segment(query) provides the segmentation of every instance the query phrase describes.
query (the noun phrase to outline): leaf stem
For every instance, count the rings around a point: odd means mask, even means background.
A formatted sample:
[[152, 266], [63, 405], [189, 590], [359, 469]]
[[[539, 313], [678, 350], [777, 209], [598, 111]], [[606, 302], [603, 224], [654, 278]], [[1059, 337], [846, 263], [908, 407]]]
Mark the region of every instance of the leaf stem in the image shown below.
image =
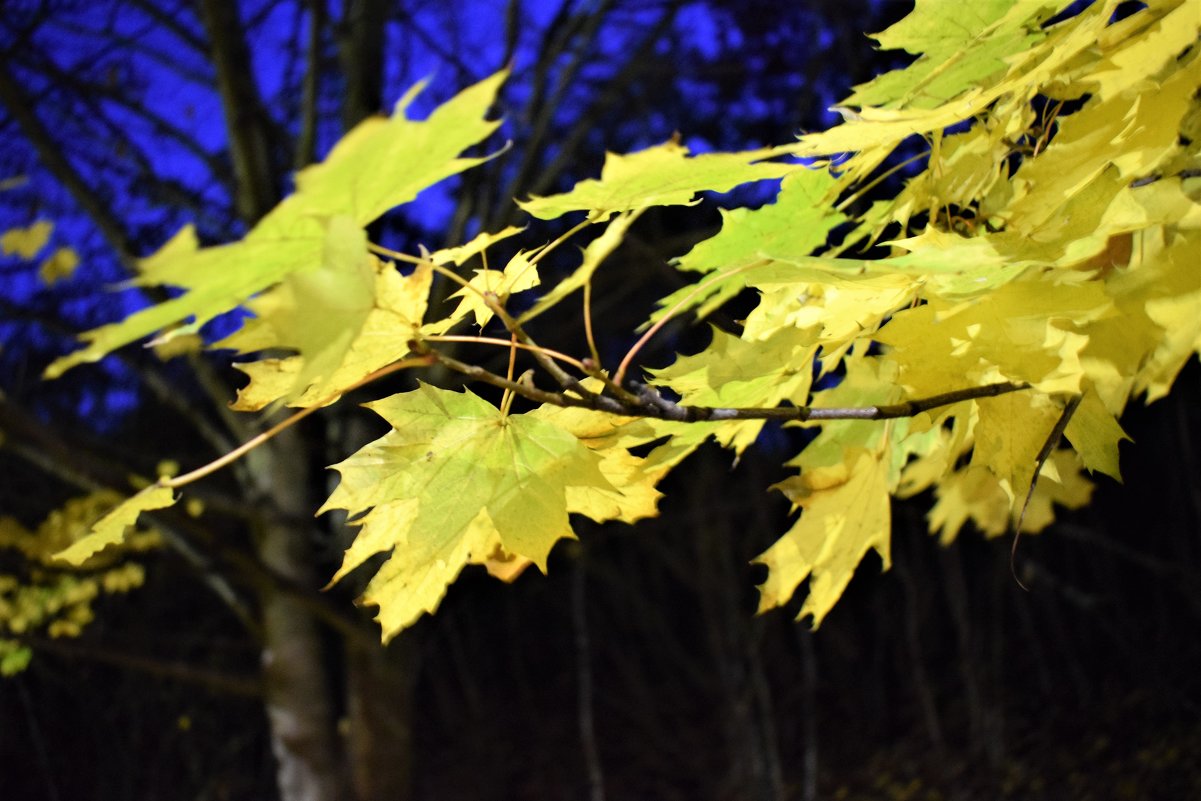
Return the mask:
[[594, 222], [590, 219], [586, 219], [569, 229], [554, 240], [549, 243], [530, 259], [530, 265], [536, 265], [544, 258], [572, 236]]
[[160, 478], [157, 485], [169, 488], [178, 488], [194, 482], [219, 470], [240, 458], [252, 450], [268, 441], [283, 431], [347, 393], [394, 372], [415, 367], [428, 366], [435, 360], [428, 355], [420, 355], [414, 358], [402, 359], [374, 372], [357, 382], [297, 412], [234, 449], [201, 467], [182, 475], [168, 478]]
[[591, 299], [592, 291], [592, 287], [591, 278], [585, 282], [583, 289], [583, 317], [586, 339], [592, 361], [599, 367], [601, 361], [595, 339], [593, 328]]
[[635, 355], [653, 336], [683, 308], [693, 300], [700, 292], [713, 284], [749, 269], [768, 263], [766, 258], [758, 261], [716, 274], [696, 285], [692, 291], [674, 305], [654, 324], [639, 338], [626, 354], [613, 377], [613, 381], [619, 386], [623, 384], [626, 371]]
[[900, 162], [882, 173], [865, 185], [861, 187], [851, 195], [835, 206], [835, 210], [840, 212], [845, 210], [851, 204], [899, 170], [920, 159], [929, 156], [931, 151], [927, 150]]
[[432, 270], [465, 288], [483, 296], [483, 292], [453, 271], [426, 258], [416, 257], [397, 251], [392, 250], [374, 243], [368, 242], [368, 250], [377, 254], [418, 266], [429, 265]]
[[484, 300], [489, 309], [501, 320], [505, 327], [523, 343], [527, 345], [539, 365], [550, 374], [563, 389], [573, 392], [582, 397], [591, 397], [596, 395], [582, 386], [579, 380], [567, 373], [545, 354], [544, 350], [533, 341], [518, 322], [508, 313], [503, 304], [495, 293], [489, 292], [484, 294]]
[[[506, 374], [506, 379], [512, 382], [515, 366], [517, 347], [517, 339], [516, 334], [511, 334], [511, 338], [509, 350], [509, 356]], [[514, 394], [511, 390], [506, 389], [502, 397], [501, 408], [502, 417], [507, 417], [509, 412]]]

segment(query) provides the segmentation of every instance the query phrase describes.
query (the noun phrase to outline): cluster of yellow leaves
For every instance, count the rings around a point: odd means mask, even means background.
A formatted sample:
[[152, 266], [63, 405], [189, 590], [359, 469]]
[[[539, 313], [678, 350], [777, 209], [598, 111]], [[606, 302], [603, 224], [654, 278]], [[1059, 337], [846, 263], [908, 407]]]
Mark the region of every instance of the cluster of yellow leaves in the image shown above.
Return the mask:
[[23, 567], [21, 574], [0, 573], [0, 675], [12, 675], [25, 667], [31, 655], [30, 649], [12, 637], [42, 632], [51, 637], [75, 637], [93, 618], [92, 602], [102, 595], [124, 593], [143, 585], [144, 567], [129, 556], [157, 547], [161, 540], [154, 530], [142, 530], [124, 537], [122, 550], [77, 561], [77, 569], [67, 571], [55, 557], [58, 552], [88, 538], [96, 519], [121, 505], [121, 495], [110, 491], [101, 491], [72, 499], [53, 512], [31, 532], [13, 518], [0, 516], [0, 552], [14, 551], [20, 554]]
[[[809, 403], [810, 375], [843, 369], [839, 386], [815, 394], [812, 406], [869, 406], [1004, 381], [1029, 384], [1031, 391], [957, 404], [912, 420], [827, 422], [814, 442], [790, 462], [801, 474], [779, 486], [802, 512], [795, 525], [759, 559], [769, 567], [760, 609], [783, 605], [807, 577], [810, 589], [801, 613], [819, 622], [837, 600], [863, 556], [873, 548], [888, 567], [889, 499], [935, 490], [930, 526], [949, 542], [967, 521], [991, 536], [1009, 531], [1034, 476], [1038, 455], [1072, 395], [1082, 399], [1065, 432], [1072, 449], [1054, 451], [1044, 464], [1025, 518], [1025, 529], [1037, 531], [1053, 520], [1052, 502], [1072, 508], [1087, 502], [1091, 488], [1081, 469], [1118, 477], [1119, 415], [1131, 396], [1161, 397], [1201, 342], [1201, 52], [1201, 12], [1184, 0], [1160, 0], [1116, 23], [1117, 1], [1098, 2], [1064, 21], [1048, 24], [1069, 2], [919, 0], [912, 14], [876, 37], [884, 47], [905, 49], [919, 58], [858, 88], [842, 107], [846, 124], [802, 138], [787, 151], [810, 159], [841, 155], [836, 172], [799, 166], [785, 172], [777, 202], [755, 210], [723, 211], [723, 229], [678, 260], [677, 268], [704, 278], [664, 299], [659, 317], [693, 307], [702, 317], [749, 286], [760, 294], [739, 335], [715, 331], [711, 346], [652, 375], [691, 404], [728, 407]], [[591, 213], [633, 208], [656, 201], [681, 173], [680, 155], [652, 151], [610, 158], [601, 179], [526, 209], [567, 211], [574, 196], [601, 203]], [[836, 246], [826, 244], [860, 187], [871, 182], [903, 142], [925, 139], [924, 165], [894, 198], [873, 204]], [[760, 422], [727, 422], [712, 429], [719, 442], [741, 450], [755, 438]], [[863, 262], [843, 254], [885, 237], [890, 257]], [[718, 188], [720, 172], [686, 189]], [[752, 156], [780, 156], [781, 147]], [[750, 159], [738, 158], [741, 178]]]
[[[737, 334], [715, 330], [711, 346], [649, 376], [689, 404], [726, 408], [774, 406], [867, 407], [1002, 382], [1029, 385], [1021, 392], [951, 405], [908, 419], [831, 421], [789, 465], [800, 472], [778, 486], [801, 512], [794, 525], [758, 559], [769, 568], [759, 608], [781, 606], [808, 580], [802, 613], [821, 623], [869, 550], [889, 565], [890, 499], [934, 491], [930, 528], [949, 542], [968, 521], [990, 536], [1010, 530], [1033, 482], [1025, 528], [1038, 531], [1053, 519], [1053, 505], [1080, 506], [1092, 490], [1084, 470], [1118, 476], [1119, 415], [1131, 397], [1160, 398], [1201, 343], [1201, 18], [1193, 0], [1157, 0], [1116, 22], [1117, 0], [1100, 0], [1062, 21], [1067, 0], [919, 0], [911, 15], [877, 36], [882, 46], [908, 50], [917, 60], [859, 87], [841, 108], [846, 123], [783, 147], [693, 157], [675, 141], [629, 155], [608, 154], [601, 176], [564, 193], [520, 204], [543, 220], [583, 211], [587, 224], [606, 224], [571, 275], [536, 298], [519, 319], [524, 325], [586, 285], [641, 213], [653, 206], [694, 204], [698, 193], [780, 178], [778, 199], [760, 209], [724, 211], [722, 229], [676, 261], [697, 283], [665, 298], [655, 321], [691, 308], [702, 316], [749, 287], [760, 299]], [[409, 340], [440, 336], [465, 320], [485, 326], [511, 294], [541, 290], [537, 264], [549, 245], [517, 252], [502, 269], [479, 269], [464, 281], [449, 315], [425, 321], [433, 272], [460, 266], [521, 229], [482, 234], [463, 246], [405, 259], [418, 265], [408, 277], [374, 256], [362, 227], [422, 188], [480, 161], [458, 155], [496, 129], [485, 117], [504, 73], [466, 90], [419, 124], [397, 116], [367, 122], [297, 179], [297, 190], [236, 244], [201, 249], [189, 228], [144, 263], [139, 283], [181, 286], [185, 294], [87, 335], [88, 347], [50, 366], [51, 375], [151, 333], [244, 306], [256, 316], [222, 345], [247, 353], [287, 351], [241, 366], [251, 379], [236, 407], [256, 411], [277, 402], [309, 407], [326, 402], [407, 353]], [[381, 552], [390, 554], [363, 597], [377, 606], [386, 639], [434, 608], [465, 564], [510, 580], [531, 562], [542, 568], [555, 541], [571, 536], [568, 515], [631, 521], [656, 513], [656, 481], [710, 435], [739, 452], [755, 441], [760, 421], [670, 423], [553, 407], [510, 415], [473, 395], [425, 387], [370, 404], [394, 429], [337, 466], [342, 482], [324, 507], [346, 509], [361, 529], [336, 579]], [[68, 557], [82, 559], [121, 537], [140, 511], [172, 503], [171, 490], [155, 485], [112, 513]], [[903, 142], [922, 144], [914, 173], [895, 196], [850, 213], [895, 159]], [[1070, 406], [1065, 446], [1037, 459]], [[834, 388], [812, 392], [814, 375], [839, 372]], [[853, 259], [856, 247], [886, 247], [884, 259]], [[658, 443], [645, 458], [629, 450]]]
[[[1008, 530], [1034, 476], [1036, 459], [1070, 395], [1083, 397], [1065, 432], [1073, 450], [1056, 451], [1044, 466], [1024, 526], [1035, 531], [1052, 521], [1051, 501], [1070, 507], [1086, 503], [1091, 488], [1081, 468], [1118, 477], [1119, 415], [1131, 396], [1161, 397], [1191, 354], [1201, 351], [1201, 77], [1201, 12], [1190, 2], [1160, 0], [1118, 22], [1111, 22], [1118, 2], [1099, 2], [1059, 24], [1043, 25], [1068, 2], [919, 2], [912, 15], [876, 37], [885, 47], [903, 47], [920, 58], [861, 87], [846, 102], [846, 124], [799, 140], [795, 152], [811, 157], [853, 150], [833, 178], [824, 173], [788, 177], [776, 207], [727, 214], [722, 232], [680, 260], [680, 268], [729, 274], [710, 282], [710, 293], [756, 287], [761, 297], [740, 338], [769, 348], [782, 331], [805, 332], [799, 341], [820, 346], [822, 371], [842, 363], [846, 375], [839, 387], [816, 394], [815, 405], [852, 406], [925, 396], [1000, 381], [1028, 383], [1031, 391], [959, 404], [909, 421], [830, 423], [792, 463], [801, 473], [780, 487], [802, 511], [797, 524], [759, 559], [771, 570], [760, 600], [764, 609], [785, 603], [803, 579], [811, 577], [803, 614], [819, 622], [836, 601], [863, 555], [874, 548], [888, 565], [888, 497], [936, 491], [930, 526], [949, 541], [969, 519], [987, 535]], [[894, 198], [874, 204], [841, 246], [824, 251], [788, 227], [789, 182], [825, 189], [823, 210], [875, 173], [903, 140], [923, 136], [930, 151], [925, 166]], [[852, 245], [895, 233], [889, 258], [869, 262], [837, 257]], [[690, 361], [694, 372], [727, 370], [724, 337]], [[811, 211], [806, 221], [822, 238], [836, 221]], [[687, 383], [667, 381], [689, 400], [705, 397]], [[948, 134], [945, 127], [967, 121], [970, 127]]]

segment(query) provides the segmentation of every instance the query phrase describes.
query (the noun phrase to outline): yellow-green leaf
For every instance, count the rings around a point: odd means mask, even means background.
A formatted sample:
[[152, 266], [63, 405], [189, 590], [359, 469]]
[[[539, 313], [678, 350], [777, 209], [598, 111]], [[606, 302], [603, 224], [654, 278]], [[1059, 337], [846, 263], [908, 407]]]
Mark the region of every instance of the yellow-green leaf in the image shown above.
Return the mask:
[[129, 529], [135, 525], [141, 512], [165, 508], [173, 505], [176, 499], [173, 489], [152, 484], [121, 503], [95, 523], [90, 533], [55, 555], [56, 558], [76, 566], [80, 565], [93, 555], [108, 546], [123, 542]]
[[[45, 372], [51, 378], [78, 364], [98, 360], [111, 351], [174, 324], [191, 320], [199, 326], [298, 272], [329, 270], [331, 248], [342, 249], [334, 261], [359, 258], [348, 250], [347, 221], [361, 228], [389, 209], [412, 200], [423, 188], [482, 162], [482, 158], [458, 158], [459, 153], [489, 136], [500, 123], [485, 118], [507, 73], [502, 71], [461, 92], [422, 121], [408, 120], [403, 113], [421, 86], [408, 92], [391, 119], [370, 118], [362, 123], [337, 144], [323, 163], [306, 168], [297, 177], [297, 191], [271, 210], [240, 242], [200, 249], [190, 228], [186, 228], [156, 254], [142, 262], [138, 285], [168, 285], [187, 289], [184, 294], [135, 313], [124, 320], [83, 334], [87, 347], [54, 361]], [[298, 384], [331, 370], [333, 356], [302, 368]], [[323, 313], [322, 306], [294, 309], [295, 316], [314, 320]], [[365, 309], [363, 294], [355, 288], [341, 302]], [[300, 285], [314, 290], [313, 279], [298, 279]], [[311, 293], [301, 289], [296, 301]]]
[[572, 536], [568, 513], [597, 514], [597, 505], [574, 506], [572, 492], [580, 488], [619, 492], [601, 469], [602, 457], [582, 443], [576, 435], [537, 415], [506, 415], [470, 392], [458, 393], [423, 385], [417, 390], [367, 404], [394, 426], [392, 431], [336, 466], [342, 480], [323, 508], [346, 508], [362, 528], [338, 573], [339, 578], [376, 552], [391, 550], [391, 556], [369, 584], [362, 601], [380, 606], [378, 618], [386, 640], [438, 605], [448, 585], [467, 563], [487, 561], [498, 543], [506, 554], [522, 557], [545, 569], [547, 557], [556, 540]]
[[573, 211], [588, 210], [591, 220], [603, 220], [616, 213], [655, 206], [695, 204], [695, 194], [702, 191], [726, 192], [741, 184], [784, 176], [800, 167], [796, 164], [766, 161], [781, 154], [781, 150], [768, 148], [737, 153], [714, 153], [688, 157], [689, 149], [673, 140], [661, 145], [627, 155], [607, 154], [600, 178], [582, 181], [567, 193], [545, 197], [536, 197], [518, 204], [527, 212], [540, 219], [552, 219]]
[[808, 593], [798, 619], [812, 614], [814, 627], [818, 626], [840, 597], [857, 567], [869, 550], [876, 550], [887, 569], [890, 564], [890, 511], [886, 465], [878, 453], [851, 450], [847, 454], [847, 461], [831, 467], [808, 471], [778, 486], [802, 510], [800, 519], [786, 534], [755, 560], [768, 568], [768, 578], [760, 587], [760, 612], [786, 603], [803, 579], [810, 578]]
[[1119, 442], [1123, 439], [1129, 439], [1113, 415], [1105, 407], [1096, 392], [1091, 389], [1086, 392], [1065, 429], [1065, 435], [1082, 458], [1084, 466], [1091, 471], [1101, 472], [1121, 481], [1119, 466]]

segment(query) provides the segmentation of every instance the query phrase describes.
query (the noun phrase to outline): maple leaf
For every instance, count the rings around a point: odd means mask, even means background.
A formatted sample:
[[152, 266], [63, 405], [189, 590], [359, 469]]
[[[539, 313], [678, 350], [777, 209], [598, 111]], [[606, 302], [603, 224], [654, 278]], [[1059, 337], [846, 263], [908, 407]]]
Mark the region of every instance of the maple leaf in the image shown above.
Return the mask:
[[876, 550], [887, 569], [890, 563], [890, 513], [886, 463], [878, 453], [851, 449], [846, 454], [846, 461], [830, 467], [815, 469], [777, 485], [802, 512], [796, 524], [766, 551], [753, 560], [768, 567], [768, 578], [760, 587], [760, 612], [786, 603], [802, 580], [811, 576], [808, 593], [798, 619], [812, 614], [814, 627], [818, 626], [841, 595], [858, 565], [869, 550]]
[[538, 248], [533, 251], [520, 251], [510, 259], [503, 270], [481, 269], [475, 271], [468, 283], [450, 296], [459, 299], [459, 305], [455, 310], [436, 324], [429, 325], [426, 329], [436, 333], [447, 329], [470, 314], [478, 326], [483, 327], [495, 315], [488, 298], [496, 298], [492, 302], [503, 306], [511, 295], [540, 285], [540, 279], [534, 258], [542, 248]]
[[723, 225], [717, 234], [698, 243], [688, 253], [674, 261], [675, 268], [687, 272], [714, 273], [728, 278], [706, 281], [707, 291], [697, 292], [695, 286], [687, 286], [660, 301], [661, 308], [679, 311], [697, 307], [697, 316], [703, 317], [748, 286], [747, 266], [763, 259], [787, 260], [807, 256], [825, 243], [829, 232], [846, 219], [844, 215], [830, 208], [828, 203], [838, 183], [826, 170], [804, 168], [790, 173], [782, 180], [780, 191], [774, 202], [753, 210], [746, 209], [720, 210]]
[[1129, 439], [1113, 415], [1104, 405], [1096, 391], [1090, 388], [1083, 396], [1067, 425], [1064, 432], [1068, 440], [1080, 455], [1083, 465], [1091, 471], [1100, 472], [1120, 481], [1118, 444], [1123, 439]]
[[[271, 394], [290, 399], [302, 393], [315, 382], [330, 378], [343, 362], [375, 305], [376, 258], [366, 251], [366, 233], [347, 215], [337, 215], [329, 220], [320, 264], [290, 273], [278, 285], [249, 301], [246, 306], [256, 317], [237, 332], [215, 344], [245, 352], [266, 348], [291, 349], [300, 354], [289, 377], [288, 385], [273, 385]], [[263, 387], [251, 390], [263, 395]]]
[[525, 227], [509, 226], [496, 233], [482, 232], [465, 244], [436, 251], [429, 255], [428, 260], [435, 264], [444, 265], [450, 263], [457, 265], [462, 265], [470, 259], [486, 251], [489, 247], [524, 231]]
[[175, 492], [170, 488], [152, 484], [119, 504], [96, 522], [89, 533], [55, 555], [56, 559], [78, 566], [105, 547], [123, 542], [128, 532], [135, 524], [141, 512], [170, 507], [176, 502]]
[[[193, 228], [186, 226], [155, 255], [143, 260], [135, 285], [170, 285], [187, 290], [181, 295], [138, 312], [123, 320], [82, 334], [88, 346], [53, 362], [44, 372], [49, 379], [80, 363], [98, 360], [109, 352], [169, 326], [191, 319], [197, 327], [296, 273], [327, 271], [324, 277], [297, 278], [289, 292], [298, 303], [313, 294], [314, 284], [329, 283], [330, 272], [353, 276], [359, 259], [367, 256], [350, 250], [349, 220], [360, 229], [392, 207], [411, 201], [423, 188], [482, 162], [484, 158], [460, 158], [462, 151], [488, 137], [500, 124], [485, 117], [507, 72], [503, 70], [458, 94], [422, 121], [408, 120], [404, 112], [424, 84], [418, 84], [399, 101], [393, 117], [365, 119], [336, 145], [324, 162], [305, 168], [296, 177], [297, 191], [274, 208], [238, 243], [199, 248]], [[361, 269], [355, 286], [337, 292], [358, 314], [368, 308], [362, 290], [370, 285]], [[296, 380], [326, 372], [335, 360], [334, 350], [312, 355]], [[316, 319], [324, 312], [322, 303], [306, 308], [292, 308], [294, 319]], [[287, 326], [292, 339], [310, 340], [295, 326]], [[337, 250], [338, 269], [322, 257]]]
[[602, 468], [602, 457], [552, 420], [532, 414], [507, 416], [471, 392], [459, 393], [423, 385], [419, 389], [367, 404], [395, 429], [336, 466], [342, 480], [322, 509], [341, 508], [350, 512], [361, 529], [334, 580], [340, 578], [374, 554], [390, 549], [391, 555], [368, 585], [361, 601], [380, 607], [378, 617], [385, 641], [438, 605], [448, 586], [467, 563], [482, 563], [497, 553], [527, 559], [544, 570], [550, 549], [558, 539], [574, 537], [568, 521], [568, 513], [577, 512], [603, 519], [612, 512], [612, 505], [599, 506], [588, 492], [619, 493]]
[[[353, 339], [343, 347], [345, 339], [338, 337], [339, 362], [329, 374], [316, 380], [297, 396], [294, 389], [306, 364], [304, 357], [268, 358], [233, 365], [250, 377], [250, 383], [240, 390], [233, 408], [242, 411], [259, 410], [282, 398], [289, 398], [286, 405], [300, 407], [332, 402], [338, 393], [357, 384], [372, 373], [404, 357], [409, 351], [408, 342], [420, 334], [433, 274], [430, 264], [419, 265], [409, 276], [402, 276], [392, 265], [371, 257], [374, 285], [372, 305], [359, 324], [357, 314], [353, 315], [353, 323], [358, 326]], [[275, 347], [273, 333], [257, 319], [251, 319], [238, 331], [222, 342], [245, 352]]]
[[607, 153], [600, 179], [583, 180], [567, 193], [518, 202], [524, 211], [540, 219], [552, 219], [573, 211], [588, 210], [590, 219], [601, 221], [616, 213], [657, 206], [695, 204], [694, 196], [701, 191], [726, 192], [741, 184], [784, 176], [800, 167], [796, 164], [765, 161], [782, 154], [782, 149], [767, 148], [737, 153], [712, 153], [688, 157], [689, 149], [673, 139], [658, 146], [626, 155]]
[[860, 106], [928, 108], [956, 97], [1006, 69], [1008, 56], [1027, 50], [1046, 35], [1038, 25], [1069, 3], [1052, 0], [1014, 3], [1010, 0], [980, 0], [966, 6], [954, 0], [918, 0], [912, 13], [874, 37], [883, 49], [902, 49], [919, 56], [918, 60], [904, 69], [886, 73], [859, 87], [844, 104]]
[[[720, 408], [770, 407], [787, 400], [797, 406], [806, 404], [813, 373], [813, 360], [819, 346], [807, 331], [783, 326], [770, 337], [757, 341], [747, 341], [713, 328], [710, 346], [696, 355], [680, 357], [669, 367], [651, 371], [655, 384], [669, 387], [681, 395], [683, 403]], [[764, 424], [761, 420], [728, 421], [714, 427], [712, 433], [719, 443], [740, 453], [755, 441]]]
[[[687, 425], [666, 421], [624, 417], [572, 407], [541, 406], [530, 412], [529, 416], [549, 422], [577, 437], [582, 444], [601, 457], [599, 467], [611, 486], [589, 485], [568, 487], [567, 496], [570, 509], [598, 521], [611, 520], [632, 523], [655, 515], [661, 494], [654, 488], [659, 480], [696, 448], [673, 441], [658, 446], [644, 457], [636, 457], [629, 451], [687, 431]], [[590, 379], [584, 385], [595, 389], [594, 381]]]

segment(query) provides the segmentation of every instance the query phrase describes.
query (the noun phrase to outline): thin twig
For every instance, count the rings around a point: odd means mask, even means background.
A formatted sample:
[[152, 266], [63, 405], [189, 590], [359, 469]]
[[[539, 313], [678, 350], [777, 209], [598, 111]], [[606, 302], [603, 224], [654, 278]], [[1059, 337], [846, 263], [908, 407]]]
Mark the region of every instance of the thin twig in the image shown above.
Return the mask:
[[634, 357], [647, 342], [669, 321], [701, 292], [713, 284], [734, 276], [748, 269], [766, 264], [768, 260], [761, 260], [729, 270], [721, 272], [697, 284], [692, 291], [674, 305], [653, 325], [639, 338], [626, 354], [613, 377], [614, 382], [619, 385], [623, 384], [626, 371]]
[[524, 330], [520, 323], [508, 313], [496, 293], [488, 292], [484, 294], [484, 300], [489, 309], [501, 320], [505, 327], [523, 343], [529, 346], [532, 354], [540, 366], [549, 373], [564, 390], [574, 392], [581, 397], [591, 397], [596, 394], [588, 390], [574, 377], [567, 373], [552, 360], [543, 351]]
[[219, 470], [243, 456], [343, 395], [393, 372], [414, 367], [430, 365], [433, 360], [427, 356], [418, 356], [413, 358], [404, 359], [387, 366], [299, 411], [220, 457], [199, 468], [182, 475], [170, 478], [160, 478], [157, 484], [162, 487], [177, 488], [184, 486]]
[[[517, 351], [516, 344], [517, 346], [516, 334], [511, 334], [511, 338], [507, 368], [505, 377], [509, 380], [513, 380]], [[502, 417], [507, 417], [509, 412], [514, 395], [511, 391], [506, 390], [502, 398], [501, 406], [500, 406]]]
[[594, 334], [592, 316], [591, 300], [592, 290], [592, 285], [591, 278], [585, 282], [583, 289], [583, 319], [586, 339], [591, 358], [596, 365], [600, 366], [601, 362]]
[[422, 341], [431, 342], [450, 342], [492, 345], [507, 347], [513, 346], [520, 349], [535, 352], [540, 352], [549, 357], [570, 365], [586, 373], [590, 372], [585, 362], [555, 350], [525, 343], [519, 341], [515, 343], [498, 338], [482, 336], [460, 335], [428, 335], [422, 337]]
[[585, 219], [568, 230], [539, 250], [530, 260], [530, 265], [536, 265], [550, 253], [576, 233], [594, 222], [592, 219]]

